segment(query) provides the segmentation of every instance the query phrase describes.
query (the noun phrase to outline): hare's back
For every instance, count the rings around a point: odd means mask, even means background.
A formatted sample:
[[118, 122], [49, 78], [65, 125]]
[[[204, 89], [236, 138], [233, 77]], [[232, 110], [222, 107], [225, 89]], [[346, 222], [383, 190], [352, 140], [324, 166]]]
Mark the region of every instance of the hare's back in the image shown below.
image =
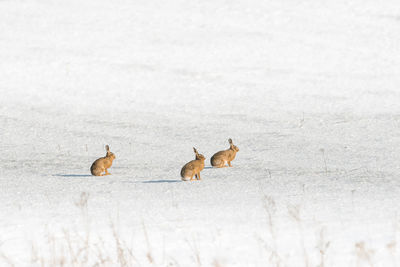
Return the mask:
[[183, 169], [188, 170], [194, 170], [196, 165], [195, 162], [197, 161], [193, 160], [189, 162], [184, 165]]
[[214, 154], [212, 157], [214, 159], [227, 157], [228, 155], [228, 151], [224, 150], [222, 151], [220, 151]]
[[91, 169], [101, 167], [103, 167], [104, 163], [104, 158], [100, 158], [96, 160], [95, 160], [92, 165], [91, 168]]
[[194, 168], [195, 167], [193, 166], [192, 161], [187, 163], [182, 167], [181, 172], [181, 177], [186, 177], [184, 176], [189, 175], [189, 173], [193, 172]]

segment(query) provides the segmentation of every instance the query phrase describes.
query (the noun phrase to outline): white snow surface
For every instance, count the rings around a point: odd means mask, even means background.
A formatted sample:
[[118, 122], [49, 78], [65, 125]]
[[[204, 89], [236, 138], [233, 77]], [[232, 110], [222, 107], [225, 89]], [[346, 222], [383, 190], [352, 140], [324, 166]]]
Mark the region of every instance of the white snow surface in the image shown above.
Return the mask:
[[[82, 266], [93, 266], [103, 253], [103, 266], [124, 266], [123, 258], [118, 258], [118, 238], [132, 255], [126, 255], [126, 266], [396, 266], [400, 263], [400, 166], [400, 3], [396, 0], [318, 0], [163, 1], [123, 0], [105, 1], [1, 0], [0, 8], [0, 266], [78, 266], [72, 255], [88, 237], [87, 259], [80, 261]], [[207, 158], [201, 181], [185, 182], [180, 181], [180, 168], [194, 157], [193, 146]], [[211, 169], [209, 161], [214, 152], [228, 148], [228, 137], [240, 148], [232, 168]], [[96, 177], [90, 175], [90, 164], [105, 153], [106, 143], [116, 155], [110, 176]], [[66, 247], [66, 236], [70, 236], [73, 249]]]

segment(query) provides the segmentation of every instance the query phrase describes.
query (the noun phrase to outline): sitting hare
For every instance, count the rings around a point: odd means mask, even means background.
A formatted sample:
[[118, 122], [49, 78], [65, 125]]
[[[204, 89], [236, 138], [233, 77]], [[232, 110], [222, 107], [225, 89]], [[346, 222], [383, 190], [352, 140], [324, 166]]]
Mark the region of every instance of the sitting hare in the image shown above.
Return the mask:
[[[106, 156], [98, 159], [93, 163], [90, 170], [91, 170], [92, 175], [96, 176], [100, 176], [108, 175], [112, 174], [108, 172], [107, 169], [111, 167], [113, 161], [116, 157], [115, 156], [110, 150], [108, 145], [106, 145], [106, 148], [107, 152]], [[102, 173], [105, 172], [104, 174]]]
[[232, 139], [229, 139], [230, 148], [226, 150], [217, 152], [212, 156], [210, 161], [212, 166], [217, 168], [226, 167], [227, 162], [230, 168], [231, 166], [232, 168], [231, 161], [233, 161], [235, 158], [236, 154], [239, 150], [239, 148], [237, 146], [233, 145]]
[[205, 157], [201, 154], [199, 154], [195, 148], [193, 148], [196, 156], [196, 159], [189, 162], [184, 165], [181, 171], [181, 176], [183, 181], [191, 181], [193, 180], [193, 176], [195, 176], [197, 180], [200, 180], [200, 172], [204, 169], [204, 165]]

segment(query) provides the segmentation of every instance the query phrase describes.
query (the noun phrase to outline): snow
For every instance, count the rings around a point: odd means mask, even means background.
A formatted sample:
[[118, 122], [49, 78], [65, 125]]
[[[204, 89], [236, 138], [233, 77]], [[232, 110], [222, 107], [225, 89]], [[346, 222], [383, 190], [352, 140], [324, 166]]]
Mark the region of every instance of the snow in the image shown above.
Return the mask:
[[[60, 2], [48, 0], [18, 1], [0, 0], [0, 266], [57, 266], [63, 262], [68, 266], [92, 266], [104, 257], [103, 266], [394, 266], [400, 261], [400, 251], [397, 244], [400, 233], [399, 127], [400, 123], [400, 6], [397, 1], [309, 1], [301, 0], [279, 1], [179, 1], [75, 0]], [[194, 159], [193, 146], [206, 157], [206, 167], [201, 173], [202, 181], [182, 182], [179, 175], [182, 165]], [[228, 137], [240, 148], [231, 168], [211, 169], [209, 159], [216, 152], [228, 148]], [[116, 155], [110, 176], [96, 177], [90, 175], [90, 166], [94, 160], [105, 155], [106, 143]], [[85, 252], [74, 258], [80, 249]]]

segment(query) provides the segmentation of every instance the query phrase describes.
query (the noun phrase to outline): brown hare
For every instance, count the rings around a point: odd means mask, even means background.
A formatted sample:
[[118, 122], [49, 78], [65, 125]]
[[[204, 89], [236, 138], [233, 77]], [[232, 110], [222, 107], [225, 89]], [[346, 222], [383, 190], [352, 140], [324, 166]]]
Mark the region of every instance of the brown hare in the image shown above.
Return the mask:
[[195, 148], [193, 148], [196, 156], [195, 160], [193, 160], [185, 164], [182, 168], [181, 172], [181, 176], [183, 181], [191, 181], [193, 180], [193, 176], [195, 176], [197, 180], [200, 180], [200, 172], [204, 169], [204, 165], [205, 157], [201, 154], [199, 154]]
[[[106, 149], [107, 153], [106, 156], [98, 159], [93, 163], [90, 170], [91, 170], [92, 175], [96, 176], [100, 176], [108, 175], [112, 174], [108, 172], [107, 169], [111, 167], [113, 161], [116, 157], [110, 150], [108, 145], [106, 145]], [[104, 174], [102, 173], [105, 172]]]
[[235, 158], [236, 154], [239, 150], [238, 146], [233, 145], [232, 139], [229, 139], [228, 141], [230, 145], [230, 148], [226, 150], [217, 152], [212, 156], [210, 161], [212, 166], [215, 167], [219, 168], [226, 167], [226, 163], [227, 164], [231, 167], [232, 167], [231, 163]]

